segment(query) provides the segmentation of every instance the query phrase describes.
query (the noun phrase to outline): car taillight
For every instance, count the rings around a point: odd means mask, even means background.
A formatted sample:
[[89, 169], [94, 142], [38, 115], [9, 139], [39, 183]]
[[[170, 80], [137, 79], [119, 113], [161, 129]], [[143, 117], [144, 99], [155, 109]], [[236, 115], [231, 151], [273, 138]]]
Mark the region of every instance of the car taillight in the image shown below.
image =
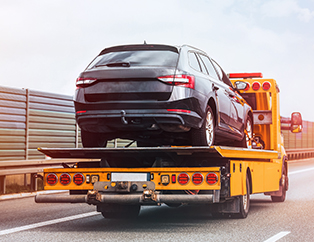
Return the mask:
[[271, 87], [271, 86], [270, 82], [267, 82], [267, 81], [263, 83], [262, 86], [263, 90], [268, 91]]
[[195, 88], [195, 77], [191, 75], [166, 75], [168, 76], [164, 76], [158, 77], [159, 80], [163, 82], [168, 84], [177, 86], [181, 86], [193, 89]]
[[68, 173], [64, 173], [60, 175], [60, 183], [63, 185], [68, 185], [71, 181], [71, 177]]
[[184, 185], [188, 183], [189, 181], [189, 175], [186, 173], [180, 173], [178, 176], [178, 182], [182, 185]]
[[218, 177], [216, 173], [212, 172], [211, 172], [209, 173], [208, 173], [206, 177], [206, 181], [209, 185], [213, 185], [217, 183], [218, 181]]
[[95, 82], [96, 80], [97, 82], [97, 79], [91, 78], [77, 78], [76, 82], [76, 86], [79, 87], [84, 87], [89, 85]]
[[47, 184], [51, 185], [55, 185], [57, 183], [58, 179], [57, 175], [53, 173], [51, 173], [46, 176], [46, 180]]
[[76, 173], [73, 177], [73, 181], [76, 185], [80, 185], [83, 184], [85, 179], [83, 174], [79, 173]]
[[252, 88], [254, 91], [258, 91], [259, 90], [261, 86], [259, 82], [255, 82], [252, 84]]
[[203, 181], [204, 179], [202, 174], [200, 173], [194, 173], [192, 177], [192, 182], [196, 185], [200, 185]]

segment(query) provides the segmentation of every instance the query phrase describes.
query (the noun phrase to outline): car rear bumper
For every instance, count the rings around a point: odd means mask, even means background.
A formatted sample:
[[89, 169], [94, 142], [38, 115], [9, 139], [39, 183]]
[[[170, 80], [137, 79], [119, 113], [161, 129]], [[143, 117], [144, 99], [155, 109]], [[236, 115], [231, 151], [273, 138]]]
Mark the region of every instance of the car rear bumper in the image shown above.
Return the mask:
[[144, 130], [153, 130], [163, 125], [181, 125], [185, 127], [198, 128], [200, 127], [202, 120], [201, 116], [194, 111], [181, 109], [142, 109], [138, 110], [128, 109], [123, 110], [84, 110], [76, 112], [76, 119], [79, 126], [83, 129], [90, 132], [101, 132], [103, 133], [127, 130], [131, 131]]

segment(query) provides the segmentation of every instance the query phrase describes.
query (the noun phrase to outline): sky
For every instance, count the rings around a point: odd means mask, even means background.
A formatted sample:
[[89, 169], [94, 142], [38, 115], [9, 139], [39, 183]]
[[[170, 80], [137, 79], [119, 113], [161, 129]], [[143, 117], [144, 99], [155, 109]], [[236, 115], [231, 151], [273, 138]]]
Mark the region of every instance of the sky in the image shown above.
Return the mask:
[[144, 0], [27, 0], [0, 0], [0, 86], [22, 88], [70, 95], [74, 94], [76, 78], [102, 49], [115, 45], [148, 43], [178, 45], [188, 44], [203, 50], [220, 64], [226, 73], [243, 72], [262, 72], [264, 77], [275, 79], [280, 87], [281, 115], [287, 117], [294, 111], [301, 112], [304, 120], [314, 121], [313, 83], [314, 61], [314, 0], [223, 0], [160, 0], [156, 1]]

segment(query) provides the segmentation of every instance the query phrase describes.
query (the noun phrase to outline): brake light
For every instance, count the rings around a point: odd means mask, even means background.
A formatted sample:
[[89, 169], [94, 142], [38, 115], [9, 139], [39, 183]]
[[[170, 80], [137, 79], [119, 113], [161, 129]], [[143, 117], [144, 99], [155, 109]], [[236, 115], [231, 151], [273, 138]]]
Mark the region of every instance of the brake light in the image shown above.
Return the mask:
[[218, 181], [218, 177], [216, 173], [212, 172], [211, 172], [209, 173], [208, 173], [206, 177], [206, 181], [209, 185], [213, 185], [217, 183]]
[[263, 77], [262, 73], [230, 73], [228, 74], [229, 78], [242, 78], [246, 79], [251, 78], [261, 78]]
[[47, 175], [46, 180], [47, 184], [51, 185], [55, 185], [57, 183], [58, 179], [57, 175], [53, 173], [51, 173]]
[[60, 183], [63, 185], [68, 185], [71, 181], [71, 177], [68, 173], [64, 173], [60, 175]]
[[258, 91], [260, 89], [261, 85], [259, 82], [255, 82], [252, 84], [252, 88], [254, 91]]
[[189, 175], [186, 173], [180, 173], [178, 176], [178, 182], [182, 185], [184, 185], [188, 183], [190, 178], [189, 179]]
[[191, 75], [166, 75], [168, 76], [164, 76], [158, 77], [159, 80], [165, 83], [176, 86], [181, 86], [193, 89], [195, 88], [195, 77]]
[[79, 87], [84, 87], [89, 85], [95, 82], [96, 80], [97, 82], [97, 79], [91, 78], [77, 78], [76, 82], [76, 86]]
[[73, 177], [73, 181], [76, 185], [80, 185], [83, 184], [85, 179], [83, 174], [79, 173], [76, 173]]
[[192, 177], [192, 182], [196, 185], [200, 185], [203, 181], [204, 179], [202, 174], [200, 173], [194, 173]]
[[263, 90], [268, 91], [271, 87], [271, 83], [267, 81], [263, 83], [262, 86]]

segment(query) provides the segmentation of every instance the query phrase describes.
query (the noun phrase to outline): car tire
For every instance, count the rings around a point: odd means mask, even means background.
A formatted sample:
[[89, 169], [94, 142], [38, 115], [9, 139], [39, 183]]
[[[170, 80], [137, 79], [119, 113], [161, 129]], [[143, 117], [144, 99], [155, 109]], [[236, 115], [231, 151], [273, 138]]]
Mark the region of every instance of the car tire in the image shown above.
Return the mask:
[[215, 135], [215, 117], [211, 107], [207, 105], [206, 112], [206, 113], [204, 121], [200, 129], [192, 129], [191, 132], [191, 137], [192, 145], [195, 146], [210, 146], [214, 145]]
[[86, 131], [82, 129], [81, 132], [81, 138], [83, 147], [87, 147], [85, 148], [92, 147], [106, 147], [107, 143], [107, 139], [102, 134], [98, 133], [94, 133]]

